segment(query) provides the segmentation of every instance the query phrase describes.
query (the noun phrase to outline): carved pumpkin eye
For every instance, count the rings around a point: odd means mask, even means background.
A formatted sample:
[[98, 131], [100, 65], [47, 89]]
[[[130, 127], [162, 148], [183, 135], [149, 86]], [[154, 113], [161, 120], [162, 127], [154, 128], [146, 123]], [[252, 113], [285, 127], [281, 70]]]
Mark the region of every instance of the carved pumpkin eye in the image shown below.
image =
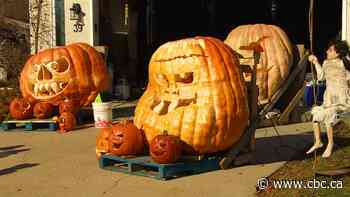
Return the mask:
[[175, 74], [175, 81], [177, 82], [184, 83], [188, 83], [188, 84], [193, 82], [193, 72], [185, 72], [187, 73]]
[[38, 72], [40, 67], [40, 65], [36, 64], [34, 65], [33, 65], [32, 69], [34, 73]]
[[68, 70], [69, 66], [69, 64], [65, 58], [60, 58], [62, 59], [59, 59], [51, 63], [50, 64], [50, 68], [55, 71], [58, 72], [66, 72], [64, 71]]
[[158, 73], [158, 74], [155, 75], [155, 78], [157, 82], [161, 85], [166, 86], [169, 84], [167, 77], [163, 74]]

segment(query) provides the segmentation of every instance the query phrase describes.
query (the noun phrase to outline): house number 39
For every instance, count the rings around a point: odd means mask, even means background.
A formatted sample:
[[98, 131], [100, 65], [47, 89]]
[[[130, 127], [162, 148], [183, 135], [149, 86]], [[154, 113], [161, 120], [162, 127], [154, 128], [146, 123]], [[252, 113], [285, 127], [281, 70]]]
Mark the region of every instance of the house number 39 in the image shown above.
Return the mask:
[[73, 31], [76, 32], [82, 32], [83, 30], [83, 25], [81, 24], [74, 24], [74, 28]]

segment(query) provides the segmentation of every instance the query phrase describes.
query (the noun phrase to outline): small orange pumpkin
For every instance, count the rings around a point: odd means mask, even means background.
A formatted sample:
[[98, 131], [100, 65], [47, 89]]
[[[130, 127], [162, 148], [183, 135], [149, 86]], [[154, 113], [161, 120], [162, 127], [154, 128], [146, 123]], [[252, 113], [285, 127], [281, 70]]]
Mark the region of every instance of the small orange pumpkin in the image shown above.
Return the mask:
[[133, 121], [123, 121], [121, 122], [113, 125], [111, 134], [109, 137], [109, 150], [111, 154], [118, 155], [135, 155], [140, 154], [144, 152], [144, 140], [142, 131], [137, 128], [132, 122]]
[[109, 136], [111, 135], [112, 131], [112, 129], [108, 128], [102, 128], [99, 133], [97, 137], [96, 138], [96, 147], [95, 149], [97, 158], [101, 158], [99, 157], [104, 154], [109, 152]]
[[182, 153], [182, 144], [178, 136], [169, 135], [165, 133], [166, 134], [156, 136], [151, 142], [150, 145], [150, 154], [152, 159], [156, 162], [162, 164], [173, 163], [177, 161], [180, 157]]
[[34, 107], [34, 116], [39, 119], [44, 119], [48, 118], [52, 116], [53, 108], [54, 107], [50, 104], [45, 102], [38, 102], [40, 103], [36, 103]]
[[87, 44], [81, 43], [75, 43], [63, 47], [48, 49], [42, 51], [30, 57], [24, 66], [20, 76], [20, 89], [23, 96], [25, 98], [31, 102], [48, 102], [54, 105], [57, 105], [66, 98], [79, 100], [79, 106], [85, 106], [93, 102], [98, 93], [107, 86], [108, 78], [107, 69], [104, 60], [99, 52]]
[[19, 120], [28, 119], [29, 119], [33, 117], [33, 105], [25, 99], [23, 98], [16, 98], [11, 101], [9, 109], [12, 118]]
[[76, 102], [72, 100], [67, 99], [66, 98], [63, 102], [59, 103], [59, 113], [61, 114], [65, 112], [70, 112], [74, 114], [78, 111], [78, 107], [76, 107], [80, 105]]
[[76, 125], [76, 120], [75, 115], [69, 112], [65, 112], [61, 114], [60, 115], [58, 119], [59, 127], [59, 129], [60, 133], [64, 133], [70, 131], [74, 129]]

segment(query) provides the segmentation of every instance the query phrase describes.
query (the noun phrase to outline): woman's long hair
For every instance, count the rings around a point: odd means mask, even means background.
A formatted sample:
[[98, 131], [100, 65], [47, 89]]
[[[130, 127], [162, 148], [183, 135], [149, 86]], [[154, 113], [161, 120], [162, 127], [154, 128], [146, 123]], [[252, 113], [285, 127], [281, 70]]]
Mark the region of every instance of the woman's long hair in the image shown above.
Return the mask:
[[350, 57], [349, 46], [346, 41], [338, 40], [333, 40], [329, 42], [328, 47], [334, 46], [335, 51], [338, 53], [338, 57], [343, 61], [344, 66], [346, 69], [346, 70], [350, 71]]

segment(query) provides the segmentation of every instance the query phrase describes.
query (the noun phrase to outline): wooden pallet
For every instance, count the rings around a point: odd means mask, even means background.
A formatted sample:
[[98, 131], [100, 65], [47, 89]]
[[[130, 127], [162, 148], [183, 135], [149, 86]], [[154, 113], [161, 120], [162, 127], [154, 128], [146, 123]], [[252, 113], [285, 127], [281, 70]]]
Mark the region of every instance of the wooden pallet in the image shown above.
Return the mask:
[[181, 159], [179, 162], [171, 164], [160, 164], [153, 162], [150, 156], [130, 157], [132, 158], [124, 157], [120, 157], [108, 154], [102, 156], [99, 160], [99, 165], [101, 169], [107, 170], [126, 173], [134, 175], [149, 177], [161, 180], [168, 180], [173, 178], [177, 178], [183, 176], [201, 173], [220, 169], [219, 163], [220, 159], [217, 157], [211, 157], [203, 158], [199, 160], [192, 157], [186, 158]]
[[58, 127], [58, 124], [54, 121], [50, 119], [40, 120], [34, 119], [31, 119], [27, 120], [12, 120], [4, 121], [1, 123], [1, 127], [3, 131], [14, 131], [14, 129], [19, 128], [24, 128], [25, 131], [56, 131]]

